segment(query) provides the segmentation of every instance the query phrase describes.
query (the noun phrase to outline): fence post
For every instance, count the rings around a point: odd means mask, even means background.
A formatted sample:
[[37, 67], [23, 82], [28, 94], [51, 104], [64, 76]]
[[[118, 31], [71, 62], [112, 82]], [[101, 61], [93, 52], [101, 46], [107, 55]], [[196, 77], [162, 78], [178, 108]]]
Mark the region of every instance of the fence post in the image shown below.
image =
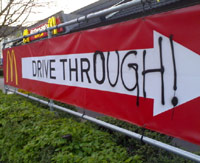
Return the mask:
[[8, 89], [7, 85], [4, 84], [3, 91], [4, 94], [7, 94], [8, 93]]
[[54, 111], [53, 104], [54, 104], [53, 100], [50, 99], [49, 102], [50, 111]]
[[[7, 94], [8, 93], [8, 89], [6, 85], [5, 84], [4, 82], [3, 93]], [[6, 43], [5, 39], [4, 38], [3, 43], [2, 49], [5, 49]], [[3, 71], [3, 73], [4, 73], [4, 72]], [[4, 76], [5, 76], [5, 75], [4, 74]]]

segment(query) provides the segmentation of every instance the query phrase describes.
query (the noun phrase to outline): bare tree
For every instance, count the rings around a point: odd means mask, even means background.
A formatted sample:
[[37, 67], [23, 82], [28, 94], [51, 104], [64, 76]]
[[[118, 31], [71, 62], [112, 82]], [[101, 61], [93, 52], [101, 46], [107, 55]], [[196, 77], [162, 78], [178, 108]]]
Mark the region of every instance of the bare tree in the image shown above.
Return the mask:
[[[35, 8], [47, 6], [50, 4], [52, 4], [52, 1], [46, 1], [30, 0], [0, 0], [0, 7], [1, 5], [0, 13], [0, 38], [3, 38], [8, 36], [15, 32], [17, 30], [19, 30], [27, 19], [30, 14], [31, 13], [33, 12], [32, 9]], [[4, 6], [2, 6], [3, 2], [4, 4]], [[4, 2], [8, 1], [7, 2], [7, 3]]]
[[[18, 29], [21, 28], [22, 25], [28, 17], [31, 11], [31, 9], [34, 5], [34, 0], [9, 0], [5, 6], [1, 6], [2, 8], [2, 10], [0, 12], [0, 38], [6, 37], [7, 36], [11, 34]], [[12, 28], [12, 26], [15, 26], [15, 28]], [[2, 0], [1, 0], [1, 4], [2, 4]], [[5, 0], [4, 0], [4, 4], [5, 2]]]

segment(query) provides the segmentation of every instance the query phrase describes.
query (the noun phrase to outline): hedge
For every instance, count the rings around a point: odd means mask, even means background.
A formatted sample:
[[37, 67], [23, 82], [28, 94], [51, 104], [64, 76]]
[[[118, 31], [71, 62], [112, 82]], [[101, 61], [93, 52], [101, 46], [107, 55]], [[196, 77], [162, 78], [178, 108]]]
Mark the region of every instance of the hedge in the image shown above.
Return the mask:
[[[102, 131], [110, 133], [113, 137], [115, 142], [119, 145], [119, 144], [125, 147], [130, 155], [139, 155], [143, 163], [193, 163], [193, 161], [186, 159], [182, 157], [166, 151], [157, 147], [155, 147], [151, 145], [146, 144], [141, 141], [136, 140], [120, 133], [119, 132], [115, 132], [101, 126], [98, 126], [93, 124], [93, 127]], [[104, 121], [115, 125], [129, 130], [140, 134], [151, 138], [165, 143], [170, 145], [173, 138], [166, 135], [151, 131], [147, 129], [133, 125], [129, 123], [109, 117], [100, 117], [99, 119]], [[88, 123], [92, 125], [92, 123], [88, 122]], [[200, 154], [199, 152], [195, 154]]]
[[138, 155], [130, 156], [124, 147], [116, 144], [112, 137], [107, 133], [94, 128], [92, 125], [85, 123], [76, 121], [74, 118], [61, 118], [56, 114], [38, 106], [33, 104], [24, 98], [17, 95], [5, 95], [0, 92], [0, 157], [3, 162], [17, 163], [30, 162], [32, 163], [37, 162], [47, 163], [51, 162], [88, 163], [107, 163], [114, 162], [112, 163], [128, 162], [138, 163], [142, 162]]
[[[74, 117], [63, 112], [50, 112], [48, 106], [41, 105], [37, 102], [32, 101], [17, 95], [5, 95], [0, 90], [0, 161], [11, 163], [35, 162], [50, 163], [48, 162], [90, 163], [130, 163], [188, 163], [193, 162], [160, 149], [149, 145], [124, 135], [86, 121]], [[160, 141], [170, 144], [172, 138], [165, 135], [150, 131], [116, 119], [108, 117], [101, 117], [99, 119], [129, 130], [136, 132]], [[74, 110], [76, 108], [65, 104], [56, 103], [56, 104], [67, 106]]]

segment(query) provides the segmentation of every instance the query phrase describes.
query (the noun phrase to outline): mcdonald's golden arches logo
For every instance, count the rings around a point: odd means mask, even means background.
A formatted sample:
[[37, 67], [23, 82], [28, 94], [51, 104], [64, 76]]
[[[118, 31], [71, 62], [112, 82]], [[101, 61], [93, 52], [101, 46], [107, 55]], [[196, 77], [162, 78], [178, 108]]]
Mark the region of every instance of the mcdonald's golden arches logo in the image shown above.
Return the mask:
[[[56, 20], [56, 18], [54, 17], [52, 17], [48, 19], [48, 27], [53, 27], [57, 25]], [[56, 35], [58, 32], [58, 30], [57, 29], [53, 29], [52, 32], [52, 34]]]
[[12, 83], [13, 81], [13, 77], [14, 75], [13, 70], [15, 73], [15, 84], [18, 85], [18, 77], [17, 66], [15, 54], [14, 50], [11, 50], [11, 53], [8, 49], [7, 54], [6, 69], [6, 82], [10, 81], [9, 80], [9, 64], [10, 66], [10, 79]]

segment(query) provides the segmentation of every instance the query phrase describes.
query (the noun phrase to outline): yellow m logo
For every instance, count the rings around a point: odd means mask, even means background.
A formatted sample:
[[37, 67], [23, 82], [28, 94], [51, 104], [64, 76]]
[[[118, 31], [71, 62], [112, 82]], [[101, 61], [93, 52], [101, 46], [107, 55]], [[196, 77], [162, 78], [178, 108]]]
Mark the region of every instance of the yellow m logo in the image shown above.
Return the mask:
[[13, 71], [13, 67], [15, 71], [15, 82], [17, 86], [18, 84], [18, 80], [17, 67], [15, 54], [13, 49], [11, 52], [11, 54], [9, 50], [7, 52], [7, 56], [6, 69], [6, 82], [8, 82], [8, 78], [9, 74], [8, 71], [9, 73], [9, 63], [10, 65], [10, 78], [12, 83], [13, 81], [13, 74], [14, 76]]
[[[48, 27], [53, 27], [57, 25], [56, 22], [56, 18], [54, 17], [52, 17], [48, 19]], [[52, 33], [54, 34], [54, 35], [58, 33], [58, 30], [57, 29], [53, 29]]]
[[[29, 34], [29, 30], [27, 29], [26, 28], [23, 32], [23, 36], [25, 36]], [[31, 41], [30, 40], [28, 36], [27, 38], [23, 38], [23, 43], [27, 43]]]

